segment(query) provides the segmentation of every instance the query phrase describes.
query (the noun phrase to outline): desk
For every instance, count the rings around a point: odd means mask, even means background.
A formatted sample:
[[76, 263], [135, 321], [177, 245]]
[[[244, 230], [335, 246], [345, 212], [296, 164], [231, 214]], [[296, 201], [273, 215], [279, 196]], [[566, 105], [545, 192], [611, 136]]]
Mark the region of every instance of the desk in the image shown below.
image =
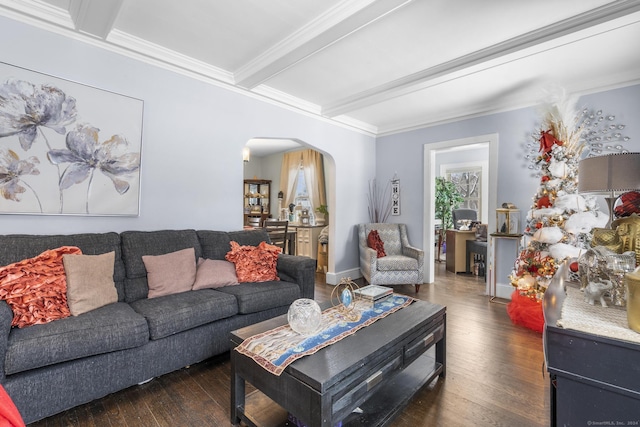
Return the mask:
[[454, 273], [463, 272], [467, 272], [466, 261], [466, 240], [475, 240], [475, 231], [464, 231], [451, 229], [446, 231], [446, 270]]
[[466, 272], [470, 274], [471, 273], [471, 255], [472, 253], [480, 255], [483, 257], [483, 261], [485, 263], [484, 274], [483, 276], [486, 276], [486, 272], [487, 252], [488, 242], [484, 241], [470, 240], [466, 240]]

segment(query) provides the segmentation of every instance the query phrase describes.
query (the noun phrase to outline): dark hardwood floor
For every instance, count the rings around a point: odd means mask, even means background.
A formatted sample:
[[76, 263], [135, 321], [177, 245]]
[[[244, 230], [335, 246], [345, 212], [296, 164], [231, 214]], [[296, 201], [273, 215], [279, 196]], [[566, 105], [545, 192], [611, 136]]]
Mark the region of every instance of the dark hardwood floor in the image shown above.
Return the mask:
[[[541, 334], [511, 324], [504, 304], [490, 303], [484, 293], [484, 282], [480, 278], [450, 274], [441, 263], [436, 266], [438, 272], [435, 284], [423, 284], [417, 297], [447, 306], [447, 377], [443, 380], [439, 379], [416, 394], [408, 406], [391, 425], [399, 427], [442, 426], [545, 426], [549, 424], [549, 393], [548, 376], [544, 375]], [[143, 385], [135, 386], [30, 425], [30, 427], [77, 426], [168, 426], [229, 426], [230, 365], [228, 354], [212, 359], [155, 379]], [[321, 301], [329, 298], [332, 287], [323, 282], [323, 276], [318, 276], [316, 286], [316, 298]], [[395, 288], [397, 292], [415, 296], [414, 286], [400, 286]]]

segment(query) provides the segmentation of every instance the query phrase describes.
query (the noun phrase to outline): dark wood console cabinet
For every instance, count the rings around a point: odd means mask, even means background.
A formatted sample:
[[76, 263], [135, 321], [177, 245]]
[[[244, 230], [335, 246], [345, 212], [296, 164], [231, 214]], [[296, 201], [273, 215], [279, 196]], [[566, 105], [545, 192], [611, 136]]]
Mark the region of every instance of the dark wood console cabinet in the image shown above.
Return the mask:
[[[629, 341], [558, 327], [557, 322], [561, 317], [562, 306], [571, 295], [567, 296], [563, 284], [559, 286], [550, 286], [545, 294], [543, 302], [545, 321], [545, 330], [543, 336], [545, 359], [551, 382], [550, 391], [550, 426], [583, 426], [608, 425], [621, 426], [640, 425], [640, 345]], [[617, 310], [613, 306], [607, 310]]]

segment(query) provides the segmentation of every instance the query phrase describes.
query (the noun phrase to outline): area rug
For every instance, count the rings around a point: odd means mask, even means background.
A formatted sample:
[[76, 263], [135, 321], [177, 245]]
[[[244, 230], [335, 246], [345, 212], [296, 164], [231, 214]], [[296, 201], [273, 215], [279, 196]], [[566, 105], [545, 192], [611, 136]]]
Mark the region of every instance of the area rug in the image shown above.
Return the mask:
[[293, 331], [288, 324], [245, 339], [235, 350], [251, 358], [262, 367], [275, 375], [279, 376], [289, 364], [298, 359], [317, 352], [321, 349], [341, 340], [350, 335], [382, 318], [411, 304], [416, 299], [403, 295], [393, 294], [372, 306], [371, 302], [357, 301], [355, 309], [360, 311], [361, 317], [356, 321], [349, 321], [338, 307], [332, 307], [323, 311], [320, 331], [313, 336], [303, 336]]

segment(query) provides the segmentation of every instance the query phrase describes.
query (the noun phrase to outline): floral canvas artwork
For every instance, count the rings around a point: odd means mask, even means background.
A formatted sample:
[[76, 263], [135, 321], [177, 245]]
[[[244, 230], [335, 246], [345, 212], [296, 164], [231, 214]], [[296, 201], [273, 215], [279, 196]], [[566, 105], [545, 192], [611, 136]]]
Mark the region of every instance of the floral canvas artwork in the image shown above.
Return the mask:
[[0, 63], [0, 214], [118, 215], [137, 216], [139, 212], [140, 172], [143, 101], [6, 64]]

